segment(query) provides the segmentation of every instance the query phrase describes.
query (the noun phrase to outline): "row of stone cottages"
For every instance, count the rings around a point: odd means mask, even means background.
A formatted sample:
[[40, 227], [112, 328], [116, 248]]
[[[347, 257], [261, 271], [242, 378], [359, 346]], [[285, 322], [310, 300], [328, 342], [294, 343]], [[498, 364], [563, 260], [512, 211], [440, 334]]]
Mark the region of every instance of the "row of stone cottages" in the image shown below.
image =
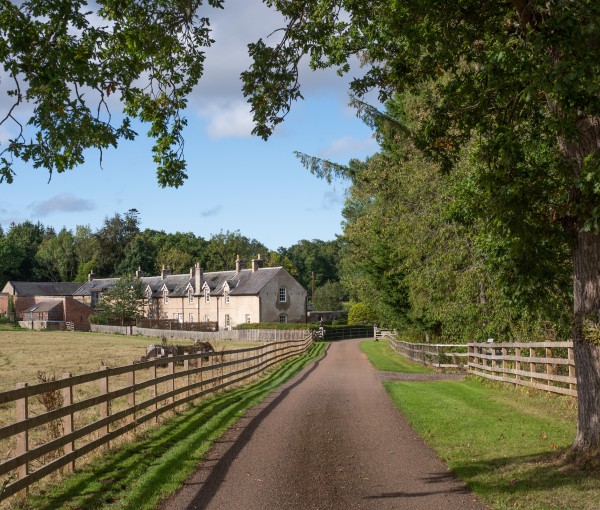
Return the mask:
[[[197, 262], [189, 273], [173, 275], [168, 269], [163, 269], [159, 276], [145, 276], [138, 270], [135, 275], [141, 280], [144, 292], [143, 317], [150, 319], [169, 319], [181, 322], [216, 322], [219, 329], [229, 329], [241, 323], [266, 322], [306, 322], [306, 290], [282, 267], [263, 268], [260, 255], [251, 262], [251, 268], [246, 268], [246, 263], [238, 257], [234, 271], [204, 272]], [[65, 322], [72, 322], [77, 330], [89, 330], [89, 319], [102, 299], [102, 293], [116, 284], [118, 278], [97, 278], [91, 273], [86, 283], [54, 282], [22, 282], [8, 281], [0, 295], [0, 315], [7, 315], [9, 295], [13, 299], [17, 316], [34, 329], [63, 327]]]

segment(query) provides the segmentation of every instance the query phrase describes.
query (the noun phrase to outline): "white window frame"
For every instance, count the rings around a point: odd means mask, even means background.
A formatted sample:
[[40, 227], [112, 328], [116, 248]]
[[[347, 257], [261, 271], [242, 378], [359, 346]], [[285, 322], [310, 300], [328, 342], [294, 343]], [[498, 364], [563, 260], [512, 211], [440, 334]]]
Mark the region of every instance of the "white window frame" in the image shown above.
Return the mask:
[[250, 314], [246, 314], [245, 317], [245, 322], [247, 323], [251, 323], [251, 318]]
[[191, 288], [189, 289], [188, 290], [188, 298], [189, 304], [193, 304], [194, 302], [193, 290]]
[[279, 302], [287, 302], [287, 289], [284, 287], [280, 287], [279, 290]]
[[194, 322], [194, 315], [193, 313], [189, 313], [189, 322], [192, 323]]
[[228, 328], [230, 327], [231, 323], [231, 319], [229, 314], [225, 314], [225, 327]]
[[210, 320], [208, 319], [210, 319], [208, 314], [205, 314], [204, 318], [204, 322], [210, 322]]
[[164, 304], [168, 304], [169, 302], [168, 289], [163, 289], [163, 302]]
[[228, 304], [230, 303], [230, 295], [229, 291], [225, 291], [225, 303]]
[[288, 318], [286, 314], [280, 314], [279, 317], [279, 323], [285, 323], [289, 322], [287, 320]]
[[210, 291], [207, 287], [204, 291], [205, 303], [209, 303], [210, 301]]

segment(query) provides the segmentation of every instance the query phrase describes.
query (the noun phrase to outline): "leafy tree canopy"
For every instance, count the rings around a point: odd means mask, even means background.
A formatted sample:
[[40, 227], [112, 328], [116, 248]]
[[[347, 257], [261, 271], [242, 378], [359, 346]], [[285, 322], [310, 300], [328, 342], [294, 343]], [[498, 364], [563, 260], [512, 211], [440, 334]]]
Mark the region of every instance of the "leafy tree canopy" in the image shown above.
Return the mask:
[[[0, 181], [12, 182], [14, 178], [13, 159], [18, 158], [53, 172], [63, 172], [83, 163], [86, 148], [100, 149], [100, 159], [104, 149], [117, 146], [121, 139], [133, 139], [136, 134], [131, 126], [133, 118], [150, 125], [148, 135], [155, 139], [153, 150], [158, 182], [162, 186], [180, 186], [186, 178], [182, 131], [187, 122], [181, 113], [187, 103], [187, 97], [203, 73], [204, 49], [212, 44], [207, 13], [208, 7], [222, 8], [224, 0], [215, 0], [183, 2], [178, 0], [102, 0], [92, 3], [81, 0], [27, 0], [22, 2], [0, 1], [0, 63], [8, 75], [10, 108], [0, 116], [0, 125], [16, 133], [0, 153]], [[123, 115], [112, 115], [109, 104], [110, 95], [117, 95]]]

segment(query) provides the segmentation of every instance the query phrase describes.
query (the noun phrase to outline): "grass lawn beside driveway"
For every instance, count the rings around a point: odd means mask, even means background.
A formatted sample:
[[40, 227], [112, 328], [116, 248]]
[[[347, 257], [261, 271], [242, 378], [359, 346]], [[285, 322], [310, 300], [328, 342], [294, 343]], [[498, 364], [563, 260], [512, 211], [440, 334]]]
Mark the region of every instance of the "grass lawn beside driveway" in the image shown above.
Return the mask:
[[[394, 402], [421, 436], [447, 465], [458, 476], [494, 510], [595, 510], [600, 508], [600, 465], [575, 465], [567, 461], [566, 454], [576, 432], [576, 402], [572, 398], [471, 378], [464, 381], [385, 382], [385, 387]], [[387, 342], [362, 342], [361, 347], [378, 370], [408, 371], [402, 368], [404, 361], [387, 346]]]
[[364, 341], [360, 342], [360, 347], [367, 356], [372, 364], [377, 370], [384, 371], [412, 373], [433, 373], [434, 371], [430, 368], [417, 363], [412, 362], [405, 357], [394, 352], [387, 341]]

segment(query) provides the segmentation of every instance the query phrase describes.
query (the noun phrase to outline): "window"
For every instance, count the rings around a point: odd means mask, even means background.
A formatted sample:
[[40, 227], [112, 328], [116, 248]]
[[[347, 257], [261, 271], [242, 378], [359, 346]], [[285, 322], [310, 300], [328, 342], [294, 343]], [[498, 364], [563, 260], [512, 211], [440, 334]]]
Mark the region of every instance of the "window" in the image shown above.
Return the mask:
[[225, 316], [225, 327], [228, 328], [230, 327], [230, 316], [231, 315], [227, 314]]
[[251, 314], [246, 314], [245, 317], [245, 321], [246, 323], [250, 323], [251, 322], [250, 315]]
[[173, 312], [173, 318], [174, 320], [178, 320], [179, 316], [179, 313], [175, 312], [174, 314]]
[[193, 304], [194, 300], [193, 292], [192, 289], [188, 289], [188, 300], [190, 304]]
[[279, 291], [279, 302], [286, 302], [287, 300], [287, 295], [286, 288], [280, 288]]
[[92, 292], [91, 295], [91, 305], [93, 308], [97, 306], [99, 304], [100, 300], [100, 293], [98, 292]]
[[189, 315], [189, 322], [192, 323], [194, 322], [194, 315], [195, 314], [191, 313]]
[[279, 317], [279, 323], [287, 323], [287, 315], [283, 314], [280, 314]]
[[209, 322], [209, 315], [207, 314], [205, 314], [204, 318], [204, 322]]
[[168, 319], [168, 314], [167, 312], [163, 312], [163, 319]]
[[164, 304], [168, 304], [169, 300], [168, 294], [168, 290], [166, 289], [164, 289], [163, 292], [163, 300]]
[[205, 302], [208, 303], [210, 302], [210, 291], [207, 287], [204, 291]]
[[230, 296], [228, 291], [226, 291], [225, 294], [225, 303], [228, 304], [230, 303]]

